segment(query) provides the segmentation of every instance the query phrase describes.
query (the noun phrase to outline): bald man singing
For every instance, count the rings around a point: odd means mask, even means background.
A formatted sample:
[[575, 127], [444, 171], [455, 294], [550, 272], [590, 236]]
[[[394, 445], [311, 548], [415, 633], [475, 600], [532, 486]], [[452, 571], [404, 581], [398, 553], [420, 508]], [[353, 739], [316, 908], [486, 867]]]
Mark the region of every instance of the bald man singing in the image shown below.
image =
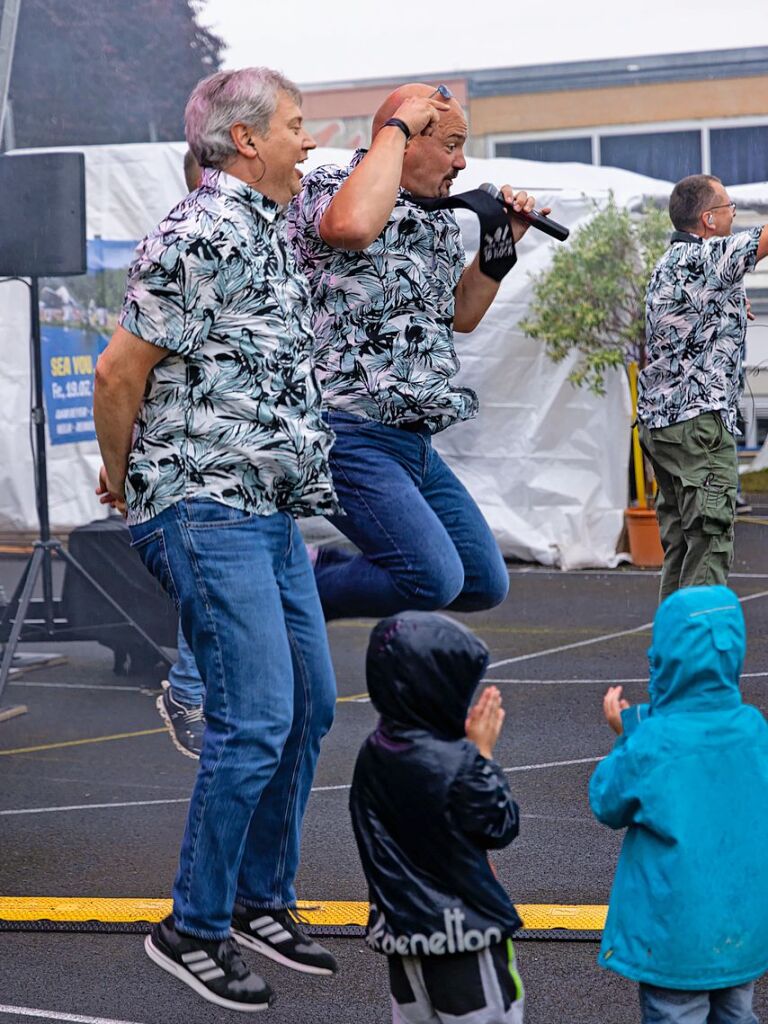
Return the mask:
[[[357, 150], [348, 168], [324, 166], [307, 175], [288, 212], [287, 227], [297, 262], [308, 278], [313, 296], [316, 367], [328, 420], [336, 436], [330, 459], [335, 488], [344, 513], [330, 521], [358, 547], [358, 555], [322, 548], [314, 571], [326, 619], [353, 616], [385, 617], [405, 609], [470, 611], [493, 607], [505, 599], [509, 580], [500, 550], [474, 499], [432, 447], [432, 435], [477, 414], [476, 394], [454, 382], [459, 366], [453, 334], [475, 329], [497, 294], [498, 281], [482, 272], [478, 258], [466, 266], [458, 223], [450, 209], [425, 209], [418, 200], [446, 198], [458, 173], [466, 166], [467, 123], [462, 108], [446, 87], [411, 83], [391, 93], [374, 117], [370, 150]], [[534, 198], [505, 185], [501, 188], [508, 207], [516, 211], [533, 209]], [[512, 235], [517, 242], [527, 228], [524, 222], [512, 219]]]

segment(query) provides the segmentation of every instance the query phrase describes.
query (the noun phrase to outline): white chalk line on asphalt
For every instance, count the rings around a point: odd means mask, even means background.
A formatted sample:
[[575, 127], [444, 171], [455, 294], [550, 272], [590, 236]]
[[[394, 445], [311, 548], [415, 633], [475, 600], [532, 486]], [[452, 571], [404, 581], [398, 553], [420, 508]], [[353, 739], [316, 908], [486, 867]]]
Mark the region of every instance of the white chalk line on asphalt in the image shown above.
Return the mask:
[[607, 755], [599, 755], [601, 756], [575, 759], [527, 765], [508, 767], [502, 769], [504, 773], [511, 773], [536, 770], [539, 769], [595, 763], [602, 760]]
[[518, 663], [543, 657], [611, 640], [645, 631], [651, 628], [653, 622], [648, 622], [636, 627], [575, 642], [525, 654], [493, 662], [488, 665], [488, 671], [505, 665]]
[[0, 1013], [72, 1022], [76, 1024], [137, 1024], [132, 1022], [107, 1018], [96, 1017], [18, 1006], [4, 1005], [0, 1004]]
[[645, 677], [617, 679], [509, 679], [485, 677], [482, 682], [489, 684], [539, 685], [545, 686], [566, 685], [621, 685], [635, 683], [647, 683], [647, 676]]
[[[547, 649], [500, 660], [489, 664], [488, 671], [505, 665], [518, 663], [572, 650], [643, 632], [652, 629], [653, 620], [632, 628], [579, 641]], [[738, 598], [741, 604], [768, 596], [768, 590]]]
[[[652, 571], [640, 569], [611, 569], [607, 568], [563, 570], [546, 566], [525, 566], [517, 568], [508, 567], [508, 575], [555, 576], [559, 577], [568, 576], [588, 577], [595, 576], [616, 578], [629, 577], [646, 577], [650, 579], [659, 579], [661, 571]], [[768, 573], [730, 572], [729, 579], [768, 579]]]
[[[189, 798], [172, 798], [141, 801], [128, 801], [108, 803], [68, 805], [0, 810], [0, 816], [14, 816], [49, 813], [56, 813], [106, 809], [114, 809], [188, 803]], [[603, 756], [507, 767], [502, 770], [509, 773], [537, 770], [591, 763], [601, 760]], [[320, 793], [346, 791], [351, 788], [350, 784], [333, 785], [312, 787], [311, 793]]]
[[[599, 679], [595, 678], [555, 679], [537, 679], [533, 678], [517, 679], [509, 679], [485, 677], [482, 683], [495, 684], [534, 685], [550, 686], [561, 685], [598, 685], [607, 686], [643, 683], [648, 683], [648, 676], [643, 677]], [[768, 678], [768, 671], [761, 672], [754, 672], [742, 673], [740, 679]]]
[[[188, 797], [147, 801], [129, 801], [113, 803], [58, 806], [53, 807], [0, 810], [0, 816], [49, 813], [173, 804], [188, 802]], [[605, 635], [500, 661], [488, 665], [489, 669], [536, 658], [609, 640], [622, 636], [631, 635], [651, 628], [652, 621], [630, 629]], [[538, 770], [599, 762], [605, 755], [601, 756], [508, 767], [502, 770], [507, 773]], [[314, 787], [311, 792], [316, 793], [341, 791], [350, 789], [350, 784]], [[740, 604], [768, 596], [768, 590], [739, 598]], [[494, 680], [505, 683], [528, 682], [541, 684], [542, 680]], [[742, 677], [765, 677], [768, 673], [749, 673]], [[550, 685], [573, 681], [554, 681], [549, 681]], [[611, 679], [593, 682], [611, 683]], [[645, 681], [638, 679], [625, 681], [638, 682]]]
[[[137, 686], [89, 684], [48, 681], [28, 681], [21, 679], [16, 680], [12, 679], [7, 685], [12, 686], [20, 686], [38, 688], [62, 688], [88, 690], [128, 692], [138, 693], [151, 692], [152, 688]], [[160, 692], [159, 687], [156, 692]]]
[[116, 808], [139, 807], [185, 803], [189, 803], [189, 797], [182, 798], [166, 798], [142, 801], [129, 801], [108, 803], [53, 806], [34, 808], [0, 810], [0, 816], [4, 816], [28, 814], [35, 814]]

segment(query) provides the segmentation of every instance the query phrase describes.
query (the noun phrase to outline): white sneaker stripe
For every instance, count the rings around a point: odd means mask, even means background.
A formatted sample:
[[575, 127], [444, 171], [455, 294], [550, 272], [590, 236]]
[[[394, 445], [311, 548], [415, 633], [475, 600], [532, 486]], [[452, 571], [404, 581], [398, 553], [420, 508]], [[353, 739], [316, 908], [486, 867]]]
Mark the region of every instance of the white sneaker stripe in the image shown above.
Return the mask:
[[195, 950], [182, 954], [181, 958], [184, 963], [187, 964], [193, 963], [202, 960], [209, 959], [209, 954], [204, 950]]
[[256, 929], [260, 936], [267, 937], [277, 932], [284, 931], [283, 927], [278, 921], [273, 921], [263, 927], [260, 927]]
[[219, 967], [217, 966], [212, 969], [197, 975], [201, 980], [207, 982], [224, 976], [225, 972]]
[[291, 941], [292, 937], [287, 931], [282, 930], [281, 932], [275, 933], [267, 937], [265, 937], [267, 942], [271, 944], [276, 944], [287, 941]]
[[215, 961], [208, 957], [205, 961], [193, 963], [188, 965], [190, 970], [197, 975], [204, 971], [217, 967]]
[[263, 916], [258, 918], [254, 919], [249, 922], [251, 928], [257, 929], [262, 926], [274, 922], [274, 918], [270, 916]]

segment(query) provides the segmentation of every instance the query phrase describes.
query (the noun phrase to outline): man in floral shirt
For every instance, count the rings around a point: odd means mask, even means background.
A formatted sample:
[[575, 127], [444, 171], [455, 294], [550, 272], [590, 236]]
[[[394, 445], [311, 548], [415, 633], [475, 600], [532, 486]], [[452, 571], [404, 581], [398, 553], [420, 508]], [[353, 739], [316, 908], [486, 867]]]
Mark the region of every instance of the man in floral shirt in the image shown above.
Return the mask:
[[252, 1011], [268, 1007], [272, 990], [242, 960], [237, 941], [304, 973], [332, 974], [333, 957], [299, 930], [292, 913], [301, 826], [322, 737], [332, 724], [335, 684], [322, 613], [310, 562], [293, 517], [333, 513], [337, 507], [327, 462], [332, 435], [320, 416], [320, 395], [313, 373], [308, 291], [279, 230], [284, 206], [299, 189], [298, 163], [315, 144], [303, 126], [297, 88], [272, 70], [253, 68], [215, 74], [195, 87], [185, 113], [187, 140], [203, 172], [202, 183], [141, 243], [130, 271], [120, 324], [98, 363], [94, 412], [103, 461], [99, 490], [104, 500], [126, 511], [134, 548], [178, 604], [183, 630], [205, 683], [205, 734], [173, 894], [173, 913], [147, 936], [146, 949], [152, 960], [217, 1006]]
[[669, 213], [675, 229], [670, 247], [657, 264], [648, 289], [646, 313], [647, 363], [639, 377], [638, 418], [641, 443], [653, 465], [659, 488], [656, 507], [664, 553], [660, 599], [684, 586], [725, 584], [733, 555], [733, 522], [738, 478], [736, 444], [738, 404], [743, 387], [742, 365], [748, 309], [742, 278], [768, 253], [768, 227], [732, 233], [735, 208], [719, 178], [708, 175], [692, 175], [677, 183], [670, 198]]
[[[498, 605], [508, 593], [508, 575], [495, 539], [473, 499], [432, 447], [432, 434], [477, 415], [477, 395], [453, 382], [460, 365], [454, 347], [454, 331], [469, 332], [479, 323], [497, 293], [498, 281], [483, 273], [478, 258], [465, 268], [459, 228], [451, 211], [424, 208], [419, 201], [448, 197], [454, 179], [464, 166], [467, 125], [461, 107], [446, 88], [415, 84], [396, 89], [374, 116], [371, 149], [357, 152], [348, 168], [322, 167], [304, 177], [302, 191], [288, 210], [288, 236], [312, 290], [317, 369], [329, 422], [337, 436], [330, 459], [334, 483], [345, 514], [331, 520], [362, 552], [352, 558], [321, 549], [315, 575], [327, 619], [352, 615], [383, 617], [407, 608], [474, 610]], [[503, 186], [504, 200], [514, 211], [532, 210], [534, 198]], [[516, 241], [525, 232], [525, 223], [513, 218], [512, 232]]]

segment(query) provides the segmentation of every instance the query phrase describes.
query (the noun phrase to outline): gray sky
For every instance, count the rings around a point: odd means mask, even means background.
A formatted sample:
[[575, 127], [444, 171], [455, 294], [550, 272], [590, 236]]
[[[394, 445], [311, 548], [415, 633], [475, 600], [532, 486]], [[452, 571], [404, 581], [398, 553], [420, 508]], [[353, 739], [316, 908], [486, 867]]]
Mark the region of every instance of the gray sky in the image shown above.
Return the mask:
[[421, 72], [445, 72], [481, 68], [768, 45], [768, 6], [764, 0], [631, 0], [545, 0], [517, 5], [499, 0], [428, 0], [207, 0], [201, 20], [219, 33], [228, 45], [223, 66], [267, 65], [276, 68], [298, 83], [342, 81], [354, 78], [392, 76], [407, 79]]

